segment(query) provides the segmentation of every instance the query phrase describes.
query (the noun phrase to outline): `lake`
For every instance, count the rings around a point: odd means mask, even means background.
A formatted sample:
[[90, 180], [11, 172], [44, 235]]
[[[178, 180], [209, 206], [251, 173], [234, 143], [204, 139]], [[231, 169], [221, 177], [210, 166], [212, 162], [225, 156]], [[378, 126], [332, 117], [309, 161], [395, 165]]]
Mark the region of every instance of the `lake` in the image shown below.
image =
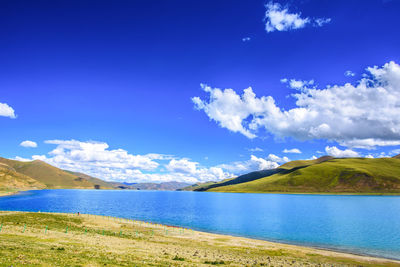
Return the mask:
[[254, 194], [164, 191], [85, 190], [61, 189], [57, 190], [33, 190], [10, 196], [0, 197], [0, 210], [59, 212], [78, 212], [127, 218], [185, 227], [203, 231], [241, 236], [301, 245], [311, 246], [396, 259], [400, 259], [400, 196], [366, 196]]

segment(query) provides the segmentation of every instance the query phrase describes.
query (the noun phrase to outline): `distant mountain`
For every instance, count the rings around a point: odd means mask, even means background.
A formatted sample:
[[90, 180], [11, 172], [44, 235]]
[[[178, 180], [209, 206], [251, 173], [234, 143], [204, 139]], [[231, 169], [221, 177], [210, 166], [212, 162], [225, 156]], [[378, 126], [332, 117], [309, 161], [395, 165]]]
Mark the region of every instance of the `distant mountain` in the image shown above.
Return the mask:
[[180, 182], [170, 181], [172, 182], [152, 183], [113, 183], [113, 185], [118, 187], [119, 188], [123, 189], [144, 190], [150, 190], [171, 191], [175, 191], [182, 188], [189, 186], [191, 184]]
[[64, 171], [72, 174], [76, 176], [80, 179], [83, 179], [88, 181], [94, 184], [95, 188], [104, 189], [111, 189], [116, 188], [112, 183], [108, 182], [105, 181], [98, 178], [93, 177], [83, 173], [64, 170]]
[[289, 162], [275, 169], [254, 172], [216, 183], [210, 183], [193, 188], [194, 191], [235, 192], [255, 192], [259, 193], [274, 192], [301, 193], [400, 193], [400, 155], [390, 158], [380, 158], [376, 159], [362, 158], [336, 158], [325, 156], [315, 160], [302, 160]]
[[[50, 165], [42, 161], [38, 160], [31, 161], [27, 162], [23, 162], [15, 160], [12, 160], [0, 157], [0, 163], [7, 166], [16, 173], [23, 175], [37, 181], [38, 185], [40, 184], [47, 188], [103, 188], [98, 186], [101, 180], [88, 176], [85, 178], [81, 175], [76, 175], [73, 173], [65, 171]], [[107, 186], [108, 189], [112, 187]]]

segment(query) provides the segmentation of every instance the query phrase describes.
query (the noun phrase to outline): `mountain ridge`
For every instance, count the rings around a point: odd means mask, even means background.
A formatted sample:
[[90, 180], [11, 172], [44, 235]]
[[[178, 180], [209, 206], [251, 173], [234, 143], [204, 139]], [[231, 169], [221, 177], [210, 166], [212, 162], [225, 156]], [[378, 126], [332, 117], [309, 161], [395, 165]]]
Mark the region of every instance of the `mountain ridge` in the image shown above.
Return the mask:
[[392, 158], [380, 158], [376, 159], [358, 158], [335, 158], [326, 156], [313, 160], [304, 160], [288, 162], [275, 169], [269, 170], [258, 171], [239, 176], [235, 178], [215, 183], [211, 183], [191, 189], [195, 191], [230, 192], [239, 192], [270, 193], [274, 192], [293, 193], [396, 193], [400, 193], [400, 154]]

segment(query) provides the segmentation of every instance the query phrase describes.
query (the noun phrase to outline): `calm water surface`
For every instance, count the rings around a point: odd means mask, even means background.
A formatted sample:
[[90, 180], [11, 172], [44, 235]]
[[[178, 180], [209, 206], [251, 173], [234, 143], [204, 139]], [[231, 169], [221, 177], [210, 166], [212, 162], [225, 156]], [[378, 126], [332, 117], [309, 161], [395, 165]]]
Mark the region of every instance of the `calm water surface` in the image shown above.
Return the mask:
[[0, 197], [0, 210], [40, 211], [55, 212], [78, 212], [121, 217], [181, 226], [199, 230], [304, 245], [313, 246], [384, 257], [400, 259], [400, 196], [354, 196], [308, 195], [258, 194], [214, 193], [196, 192], [130, 191], [95, 190], [40, 190], [24, 192], [13, 196]]

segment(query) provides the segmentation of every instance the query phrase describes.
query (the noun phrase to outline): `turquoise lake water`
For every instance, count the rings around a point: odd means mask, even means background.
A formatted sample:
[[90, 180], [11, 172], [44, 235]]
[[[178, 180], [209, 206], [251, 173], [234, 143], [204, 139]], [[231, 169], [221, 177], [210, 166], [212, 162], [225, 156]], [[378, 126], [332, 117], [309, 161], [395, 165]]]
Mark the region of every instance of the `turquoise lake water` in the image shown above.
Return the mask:
[[10, 196], [0, 197], [0, 210], [38, 211], [55, 212], [77, 212], [120, 217], [186, 227], [203, 231], [233, 235], [345, 251], [360, 254], [400, 259], [400, 196], [287, 195], [281, 194], [245, 194], [198, 192], [98, 190], [33, 190]]

